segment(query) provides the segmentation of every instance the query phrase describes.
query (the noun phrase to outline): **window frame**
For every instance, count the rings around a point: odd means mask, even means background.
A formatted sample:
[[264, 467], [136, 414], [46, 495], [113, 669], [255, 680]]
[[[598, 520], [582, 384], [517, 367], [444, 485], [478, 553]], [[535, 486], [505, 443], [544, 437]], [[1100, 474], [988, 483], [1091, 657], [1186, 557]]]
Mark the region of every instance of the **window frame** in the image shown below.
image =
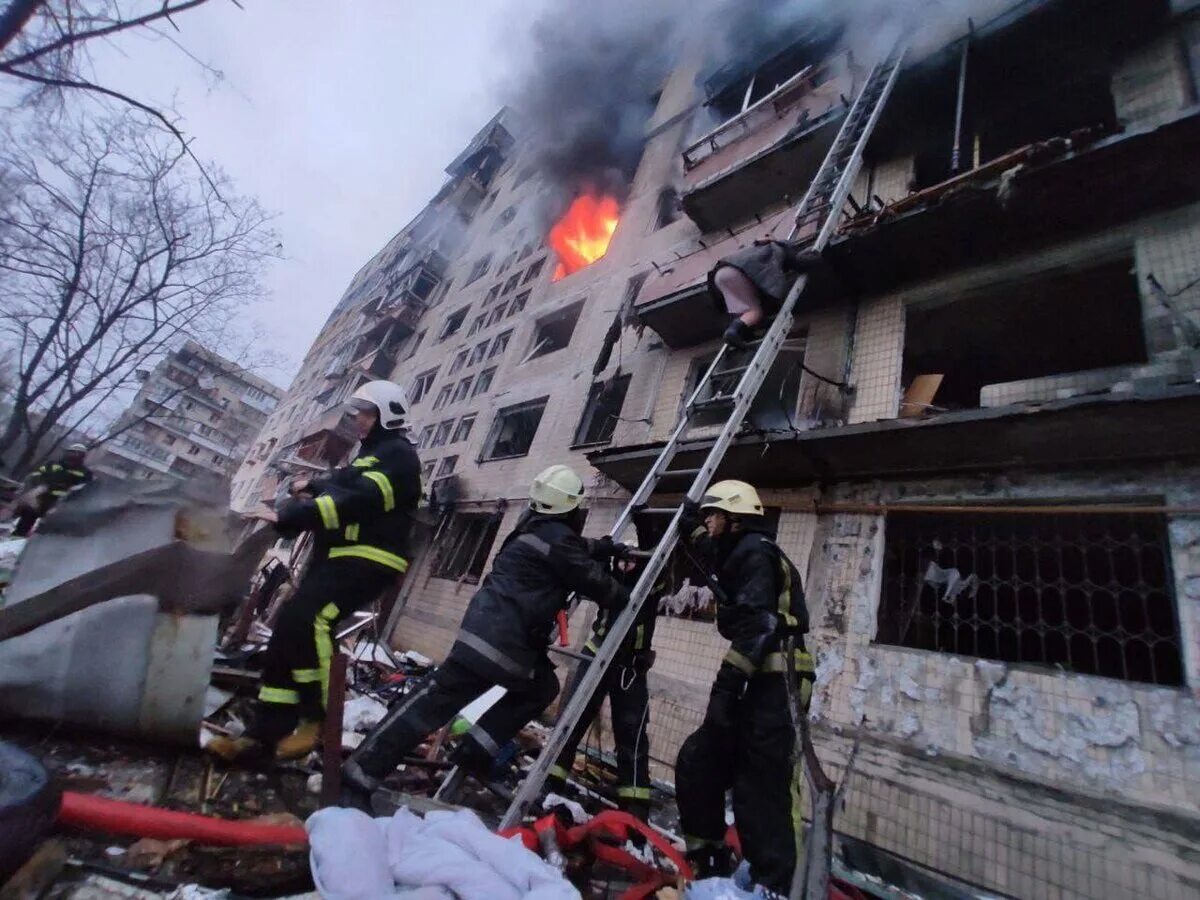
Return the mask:
[[[535, 441], [548, 406], [549, 396], [546, 395], [502, 408], [497, 411], [481, 449], [479, 463], [517, 458], [528, 456]], [[528, 442], [523, 450], [497, 454], [496, 450], [507, 420], [515, 416], [532, 411], [537, 411], [537, 420], [529, 435]]]
[[[589, 388], [582, 415], [575, 431], [571, 448], [599, 446], [611, 443], [626, 399], [631, 381], [631, 374], [625, 374], [609, 380], [594, 382]], [[620, 401], [607, 436], [594, 438], [590, 440], [586, 439], [588, 433], [594, 423], [594, 418], [598, 411], [599, 401], [605, 387], [610, 382], [615, 385], [619, 385]], [[602, 434], [605, 426], [601, 425], [600, 430]]]

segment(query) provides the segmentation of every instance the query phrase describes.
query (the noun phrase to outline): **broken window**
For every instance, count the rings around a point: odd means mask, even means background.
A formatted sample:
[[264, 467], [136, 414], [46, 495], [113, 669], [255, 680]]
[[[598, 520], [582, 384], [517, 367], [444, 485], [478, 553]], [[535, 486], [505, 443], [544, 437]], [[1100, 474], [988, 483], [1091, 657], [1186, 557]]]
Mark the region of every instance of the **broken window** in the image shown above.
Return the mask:
[[530, 265], [521, 281], [521, 284], [526, 284], [537, 278], [543, 269], [547, 258], [543, 257]]
[[452, 402], [457, 402], [466, 398], [470, 395], [470, 388], [474, 377], [469, 376], [460, 381], [457, 385], [453, 394]]
[[514, 298], [510, 305], [506, 314], [508, 316], [512, 316], [522, 312], [525, 308], [530, 295], [530, 291], [525, 291]]
[[426, 301], [436, 288], [439, 283], [439, 279], [431, 273], [422, 268], [415, 277], [409, 289], [412, 294], [422, 301]]
[[432, 566], [432, 573], [434, 577], [475, 582], [481, 577], [486, 562], [499, 531], [500, 517], [496, 515], [482, 514], [454, 514], [440, 542], [439, 550]]
[[467, 365], [472, 366], [477, 364], [485, 359], [489, 341], [485, 340], [475, 345], [471, 350]]
[[445, 385], [440, 390], [434, 401], [432, 408], [437, 410], [447, 405], [450, 401], [453, 389], [453, 385]]
[[483, 276], [486, 272], [491, 262], [492, 255], [488, 253], [478, 260], [473, 266], [463, 284], [464, 287], [469, 285]]
[[515, 289], [519, 282], [520, 277], [519, 272], [509, 277], [505, 283], [500, 296], [505, 296]]
[[457, 455], [451, 455], [442, 459], [437, 469], [436, 475], [440, 478], [453, 474], [456, 468], [458, 457]]
[[547, 403], [548, 396], [535, 400], [502, 409], [498, 412], [485, 444], [481, 460], [492, 460], [525, 455], [529, 452]]
[[437, 448], [443, 446], [448, 442], [453, 426], [453, 420], [446, 420], [437, 424], [429, 445], [430, 449]]
[[525, 360], [537, 358], [566, 348], [569, 344], [583, 307], [583, 300], [541, 318], [537, 322], [531, 348]]
[[468, 308], [463, 306], [463, 308], [449, 315], [445, 321], [439, 334], [439, 340], [444, 340], [456, 334], [461, 328], [467, 316]]
[[466, 348], [456, 354], [448, 371], [448, 374], [453, 375], [460, 371], [466, 366], [469, 352]]
[[[1106, 389], [1118, 377], [1114, 374], [1108, 380], [1066, 375], [1145, 362], [1146, 356], [1140, 300], [1130, 258], [1123, 259], [1081, 271], [1039, 276], [984, 291], [934, 308], [907, 308], [902, 380], [906, 392], [900, 415], [907, 417], [929, 412], [999, 406], [1030, 400], [1055, 400], [1065, 391], [1083, 393]], [[1046, 376], [1063, 376], [1047, 382]]]
[[[746, 415], [746, 423], [750, 428], [765, 431], [785, 431], [800, 430], [808, 425], [808, 420], [800, 417], [800, 387], [805, 351], [805, 338], [788, 339], [781, 348], [760, 389], [756, 394]], [[723, 377], [715, 374], [697, 400], [701, 402], [732, 394], [742, 373], [735, 370], [748, 363], [748, 359], [738, 360], [737, 355], [726, 354], [724, 359], [733, 373]], [[687, 403], [714, 358], [713, 352], [694, 359], [681, 403]], [[696, 426], [722, 425], [728, 417], [730, 406], [726, 404], [715, 404], [710, 407], [698, 410], [692, 420]]]
[[472, 414], [461, 418], [455, 430], [451, 440], [452, 444], [467, 440], [469, 437], [476, 419], [476, 415]]
[[491, 349], [488, 355], [488, 359], [492, 359], [497, 357], [504, 353], [508, 345], [513, 332], [509, 330], [497, 336], [493, 341]]
[[475, 386], [471, 396], [474, 397], [490, 389], [493, 382], [496, 371], [496, 367], [492, 367], [481, 372], [476, 379]]
[[486, 315], [484, 314], [480, 314], [473, 320], [468, 332], [468, 336], [474, 335], [485, 327]]
[[1062, 513], [995, 514], [974, 512], [953, 515], [894, 512], [887, 514], [884, 571], [877, 639], [880, 643], [1016, 663], [1034, 664], [1085, 674], [1165, 685], [1183, 684], [1181, 648], [1165, 519], [1157, 515]]
[[593, 384], [589, 391], [583, 415], [576, 432], [574, 440], [574, 445], [584, 445], [604, 443], [611, 441], [631, 379], [631, 375], [623, 375], [614, 379]]

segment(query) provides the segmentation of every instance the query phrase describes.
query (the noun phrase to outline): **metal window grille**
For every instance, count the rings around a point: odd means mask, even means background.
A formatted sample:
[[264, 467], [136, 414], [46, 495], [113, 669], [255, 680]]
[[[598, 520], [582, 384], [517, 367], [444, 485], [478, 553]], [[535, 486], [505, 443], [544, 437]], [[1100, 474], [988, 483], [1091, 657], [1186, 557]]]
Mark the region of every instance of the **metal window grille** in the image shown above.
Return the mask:
[[1049, 666], [1073, 672], [1164, 685], [1183, 683], [1182, 657], [1165, 517], [1127, 514], [927, 514], [906, 512], [887, 515], [883, 592], [880, 605], [878, 639], [880, 643], [1009, 662]]

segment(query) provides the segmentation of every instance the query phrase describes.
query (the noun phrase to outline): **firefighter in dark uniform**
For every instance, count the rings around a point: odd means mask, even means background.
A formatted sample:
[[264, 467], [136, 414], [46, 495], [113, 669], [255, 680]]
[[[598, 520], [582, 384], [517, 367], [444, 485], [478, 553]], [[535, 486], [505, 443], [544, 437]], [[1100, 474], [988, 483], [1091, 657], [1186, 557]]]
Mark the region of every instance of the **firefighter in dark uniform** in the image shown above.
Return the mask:
[[681, 745], [676, 764], [676, 793], [681, 825], [697, 878], [730, 874], [731, 858], [725, 843], [725, 792], [731, 789], [735, 823], [754, 883], [784, 896], [788, 895], [801, 844], [804, 777], [800, 760], [794, 758], [795, 732], [790, 712], [781, 645], [784, 635], [795, 635], [801, 706], [806, 712], [814, 676], [813, 664], [799, 637], [807, 632], [808, 616], [797, 568], [765, 532], [762, 503], [752, 485], [729, 479], [711, 486], [699, 505], [686, 505], [682, 535], [706, 555], [705, 565], [717, 577], [718, 631], [732, 643], [714, 680], [703, 724]]
[[[577, 748], [601, 708], [605, 697], [609, 699], [617, 766], [619, 807], [645, 820], [649, 814], [651, 793], [648, 734], [649, 694], [647, 675], [654, 662], [654, 652], [651, 648], [657, 613], [657, 587], [643, 605], [634, 624], [551, 770], [546, 783], [547, 790], [558, 792], [563, 789], [573, 764]], [[614, 621], [624, 608], [624, 604], [599, 610], [583, 652], [590, 660], [598, 651]], [[614, 561], [617, 578], [631, 590], [635, 586], [643, 566], [632, 560], [619, 558]], [[560, 708], [572, 697], [589, 668], [590, 661], [581, 661], [575, 671]]]
[[94, 476], [84, 462], [87, 450], [83, 444], [76, 443], [68, 446], [60, 460], [42, 465], [31, 475], [29, 480], [35, 489], [36, 496], [28, 500], [22, 499], [19, 505], [18, 520], [13, 532], [15, 537], [28, 537], [35, 523], [74, 489], [91, 482]]
[[491, 569], [471, 601], [446, 660], [423, 686], [399, 702], [354, 751], [343, 768], [343, 804], [368, 809], [370, 794], [425, 737], [451, 720], [463, 707], [495, 686], [503, 686], [507, 693], [469, 729], [455, 753], [455, 761], [470, 771], [486, 771], [505, 743], [552, 702], [560, 687], [547, 651], [557, 614], [566, 608], [571, 591], [583, 595], [604, 607], [627, 603], [627, 590], [608, 573], [606, 562], [624, 549], [610, 540], [589, 541], [581, 537], [584, 484], [568, 466], [553, 465], [535, 477], [530, 490], [530, 504], [500, 548]]
[[293, 596], [284, 602], [265, 654], [256, 714], [243, 737], [217, 738], [206, 749], [227, 761], [243, 756], [298, 758], [312, 750], [317, 742], [328, 690], [329, 665], [335, 648], [331, 632], [336, 622], [371, 602], [407, 570], [411, 521], [421, 494], [420, 461], [404, 427], [408, 402], [404, 390], [390, 381], [374, 381], [359, 387], [350, 400], [361, 443], [356, 458], [321, 481], [293, 483], [295, 497], [274, 513], [261, 513], [286, 538], [311, 530], [316, 540], [313, 561]]

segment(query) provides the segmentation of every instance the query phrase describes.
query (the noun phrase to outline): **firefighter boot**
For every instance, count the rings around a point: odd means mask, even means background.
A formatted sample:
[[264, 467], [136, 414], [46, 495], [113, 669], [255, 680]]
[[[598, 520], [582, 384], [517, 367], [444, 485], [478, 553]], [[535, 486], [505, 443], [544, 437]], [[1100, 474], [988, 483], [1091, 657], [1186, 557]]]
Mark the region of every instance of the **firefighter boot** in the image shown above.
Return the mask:
[[305, 757], [316, 748], [320, 737], [321, 723], [313, 720], [306, 720], [301, 722], [293, 732], [280, 740], [276, 747], [275, 754], [276, 760], [283, 761], [301, 759]]
[[203, 748], [207, 752], [227, 763], [232, 763], [236, 761], [249, 761], [260, 762], [267, 754], [267, 750], [261, 742], [253, 738], [245, 736], [231, 737], [222, 735], [214, 738]]

